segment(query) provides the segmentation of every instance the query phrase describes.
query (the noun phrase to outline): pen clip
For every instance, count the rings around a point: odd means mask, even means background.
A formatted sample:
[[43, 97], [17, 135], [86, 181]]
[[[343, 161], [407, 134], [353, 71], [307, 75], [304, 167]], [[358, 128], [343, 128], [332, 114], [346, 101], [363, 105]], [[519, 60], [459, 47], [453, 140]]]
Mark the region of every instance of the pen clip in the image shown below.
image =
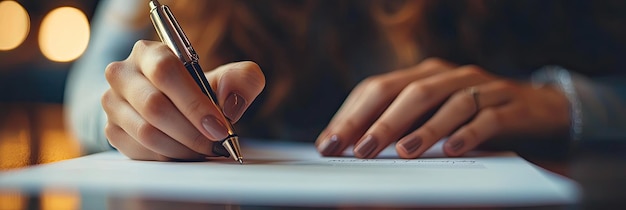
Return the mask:
[[150, 12], [150, 16], [153, 24], [161, 41], [167, 45], [181, 60], [185, 64], [197, 62], [199, 58], [188, 39], [170, 9], [167, 5], [162, 5], [156, 0], [151, 0], [149, 4], [151, 9]]

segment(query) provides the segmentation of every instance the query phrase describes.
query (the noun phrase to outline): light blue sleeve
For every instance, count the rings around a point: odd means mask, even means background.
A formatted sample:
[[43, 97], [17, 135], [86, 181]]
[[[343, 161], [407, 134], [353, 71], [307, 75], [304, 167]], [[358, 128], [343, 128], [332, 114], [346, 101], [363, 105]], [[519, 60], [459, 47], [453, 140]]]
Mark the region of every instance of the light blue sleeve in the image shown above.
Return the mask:
[[589, 78], [569, 71], [557, 66], [549, 66], [537, 71], [533, 76], [533, 82], [541, 84], [550, 83], [558, 85], [565, 94], [570, 102], [571, 124], [571, 134], [572, 140], [585, 142], [592, 141], [609, 141], [622, 140], [626, 139], [626, 78], [623, 76], [605, 77]]
[[[82, 57], [77, 60], [69, 71], [64, 96], [64, 109], [66, 126], [80, 143], [85, 154], [112, 149], [104, 134], [104, 129], [107, 119], [100, 103], [102, 95], [109, 87], [104, 75], [104, 69], [110, 62], [125, 59], [129, 54], [135, 41], [147, 36], [149, 27], [140, 27], [128, 25], [134, 18], [135, 13], [140, 11], [146, 2], [142, 1], [112, 0], [102, 0], [98, 5], [91, 22], [91, 36], [89, 45]], [[145, 11], [146, 16], [149, 11]]]

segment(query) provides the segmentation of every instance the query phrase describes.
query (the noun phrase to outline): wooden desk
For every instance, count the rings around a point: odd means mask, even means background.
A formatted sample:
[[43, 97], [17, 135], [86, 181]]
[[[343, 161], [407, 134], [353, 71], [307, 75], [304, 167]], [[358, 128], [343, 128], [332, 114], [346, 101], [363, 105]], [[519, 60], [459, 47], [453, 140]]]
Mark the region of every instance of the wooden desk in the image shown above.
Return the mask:
[[[81, 153], [79, 145], [73, 136], [66, 131], [64, 121], [62, 105], [56, 104], [0, 104], [0, 170], [14, 169], [32, 165], [46, 163], [78, 157]], [[524, 157], [532, 162], [549, 170], [576, 180], [581, 186], [583, 190], [583, 199], [580, 207], [584, 209], [591, 209], [611, 207], [617, 208], [626, 204], [626, 143], [606, 141], [582, 146], [567, 159], [548, 159], [541, 157]], [[97, 209], [193, 209], [205, 209], [209, 208], [228, 209], [270, 209], [274, 207], [256, 206], [244, 206], [202, 203], [191, 203], [172, 200], [155, 199], [139, 197], [127, 197], [91, 198], [74, 191], [47, 191], [37, 195], [28, 195], [18, 192], [0, 192], [0, 209], [79, 209], [86, 206], [97, 205]], [[543, 209], [556, 207], [528, 207]], [[338, 207], [342, 209], [353, 209], [348, 207]], [[309, 209], [306, 207], [296, 207], [300, 209]]]
[[[0, 171], [25, 167], [32, 165], [48, 163], [78, 157], [81, 153], [79, 144], [65, 129], [62, 104], [9, 103], [2, 103], [0, 107]], [[47, 192], [37, 197], [33, 197], [16, 192], [0, 192], [0, 209], [77, 209], [79, 197], [65, 193]]]
[[26, 166], [63, 160], [80, 156], [80, 147], [78, 143], [65, 129], [64, 118], [61, 104], [43, 104], [21, 103], [18, 104], [0, 104], [0, 170], [24, 167]]

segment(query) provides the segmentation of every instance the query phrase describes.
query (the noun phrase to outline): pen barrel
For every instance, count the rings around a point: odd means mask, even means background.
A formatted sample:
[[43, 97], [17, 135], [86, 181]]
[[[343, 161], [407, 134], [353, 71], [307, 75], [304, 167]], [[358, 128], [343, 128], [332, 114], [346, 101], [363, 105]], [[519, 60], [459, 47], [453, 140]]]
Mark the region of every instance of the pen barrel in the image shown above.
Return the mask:
[[[226, 117], [216, 95], [205, 76], [203, 71], [198, 62], [198, 56], [188, 39], [169, 8], [165, 5], [161, 5], [157, 0], [152, 0], [149, 2], [150, 10], [150, 17], [154, 27], [162, 42], [168, 46], [177, 57], [181, 60], [188, 72], [192, 77], [205, 95], [209, 98], [211, 102], [220, 114], [216, 117], [221, 118], [227, 128], [228, 136], [219, 142], [224, 147], [214, 146], [213, 150], [216, 154], [220, 154], [227, 157], [231, 156], [240, 163], [243, 163], [238, 142], [238, 137], [235, 133], [230, 119]], [[224, 154], [223, 149], [226, 149], [228, 154]]]
[[208, 96], [211, 101], [221, 114], [221, 116], [217, 116], [223, 118], [226, 122], [225, 126], [227, 127], [228, 132], [229, 136], [227, 138], [231, 137], [236, 135], [230, 119], [223, 114], [223, 111], [216, 94], [211, 87], [210, 84], [206, 78], [202, 69], [197, 61], [194, 61], [185, 63], [185, 66], [187, 70], [192, 76], [194, 80], [200, 88], [203, 93]]
[[182, 30], [178, 22], [167, 5], [162, 5], [153, 0], [154, 1], [150, 1], [150, 18], [157, 33], [161, 41], [168, 46], [177, 57], [184, 63], [193, 62], [198, 60], [198, 56], [185, 34]]

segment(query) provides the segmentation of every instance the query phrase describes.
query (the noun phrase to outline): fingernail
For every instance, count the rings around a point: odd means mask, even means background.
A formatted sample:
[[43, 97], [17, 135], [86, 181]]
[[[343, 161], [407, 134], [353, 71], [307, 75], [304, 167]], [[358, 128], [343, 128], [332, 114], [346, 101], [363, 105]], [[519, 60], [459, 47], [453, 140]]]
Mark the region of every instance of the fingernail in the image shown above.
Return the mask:
[[457, 152], [458, 151], [464, 146], [464, 141], [462, 140], [453, 140], [447, 144], [449, 148], [453, 151]]
[[403, 140], [400, 144], [401, 147], [409, 154], [411, 154], [415, 152], [422, 144], [422, 138], [418, 136], [416, 136], [404, 141]]
[[375, 138], [371, 135], [367, 135], [366, 137], [359, 142], [361, 143], [357, 145], [354, 150], [355, 156], [361, 158], [370, 158], [370, 156], [376, 149], [378, 145], [378, 143]]
[[339, 140], [337, 135], [332, 135], [331, 137], [325, 140], [320, 143], [318, 149], [322, 155], [328, 156], [336, 154], [335, 153], [339, 146]]
[[202, 125], [207, 132], [211, 135], [213, 140], [218, 140], [226, 138], [228, 135], [227, 130], [223, 123], [213, 116], [210, 115], [205, 117], [202, 120]]
[[231, 93], [227, 98], [224, 104], [224, 112], [227, 117], [232, 121], [237, 121], [241, 116], [243, 113], [246, 102], [246, 101], [243, 97], [236, 93]]
[[320, 140], [327, 136], [328, 130], [329, 129], [324, 129], [318, 136], [315, 142], [315, 146], [318, 147], [319, 147], [320, 143], [322, 143], [322, 140]]

